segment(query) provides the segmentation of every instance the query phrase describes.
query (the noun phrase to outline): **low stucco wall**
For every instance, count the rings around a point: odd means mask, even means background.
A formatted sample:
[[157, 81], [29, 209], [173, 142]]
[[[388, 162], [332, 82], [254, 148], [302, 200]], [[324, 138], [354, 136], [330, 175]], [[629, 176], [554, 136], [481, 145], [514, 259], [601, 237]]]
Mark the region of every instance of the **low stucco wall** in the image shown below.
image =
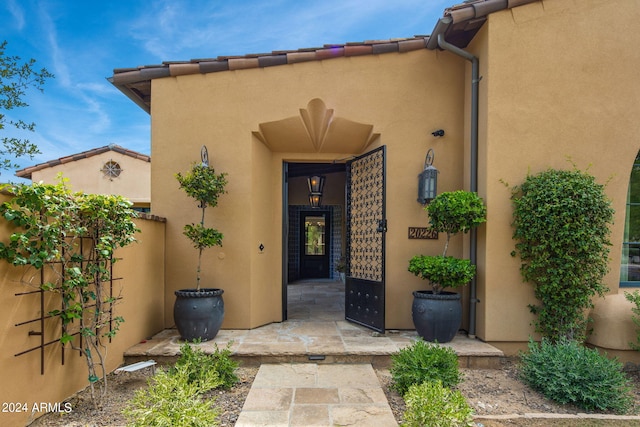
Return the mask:
[[[40, 342], [40, 336], [29, 335], [29, 331], [40, 331], [39, 322], [16, 326], [16, 324], [38, 317], [40, 310], [40, 295], [15, 296], [16, 293], [29, 291], [35, 289], [23, 283], [26, 276], [24, 269], [13, 267], [2, 260], [0, 267], [0, 373], [4, 385], [0, 390], [0, 400], [9, 412], [0, 410], [0, 425], [23, 425], [32, 419], [44, 414], [40, 411], [32, 412], [35, 404], [40, 409], [40, 404], [55, 405], [88, 385], [86, 363], [77, 351], [64, 350], [64, 366], [61, 362], [61, 346], [57, 342], [46, 347], [44, 353], [44, 375], [41, 375], [41, 355], [39, 349], [17, 357], [16, 354], [37, 346]], [[115, 314], [125, 318], [114, 340], [108, 346], [107, 367], [110, 372], [123, 363], [123, 351], [164, 328], [164, 222], [140, 218], [135, 222], [140, 230], [136, 237], [138, 242], [119, 250], [115, 256], [123, 258], [114, 264], [114, 277], [123, 279], [114, 282], [115, 286], [122, 289], [122, 301], [115, 306]], [[57, 320], [47, 320], [45, 324], [45, 342], [55, 340], [59, 326]], [[0, 224], [0, 240], [8, 239], [6, 224], [3, 220]], [[18, 412], [16, 408], [22, 409], [25, 404], [28, 412]], [[49, 295], [44, 303], [49, 304]], [[10, 407], [8, 403], [19, 404]]]
[[640, 364], [640, 352], [630, 349], [630, 343], [637, 343], [636, 326], [632, 320], [634, 304], [627, 300], [624, 293], [628, 292], [632, 293], [636, 288], [622, 288], [618, 294], [612, 294], [596, 301], [590, 315], [593, 320], [592, 326], [593, 332], [587, 340], [588, 344], [595, 346], [605, 351], [612, 357], [617, 357], [623, 362], [630, 362], [636, 365]]

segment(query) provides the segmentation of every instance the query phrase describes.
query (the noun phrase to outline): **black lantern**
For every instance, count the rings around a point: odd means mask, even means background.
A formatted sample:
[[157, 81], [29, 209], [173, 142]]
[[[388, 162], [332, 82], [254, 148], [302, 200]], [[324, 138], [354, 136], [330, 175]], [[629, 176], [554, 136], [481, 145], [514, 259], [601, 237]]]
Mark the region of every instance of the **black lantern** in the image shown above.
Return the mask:
[[418, 176], [419, 181], [418, 184], [418, 202], [423, 205], [427, 204], [436, 197], [437, 191], [437, 180], [438, 170], [432, 165], [434, 157], [434, 153], [432, 149], [429, 149], [426, 155], [424, 165], [424, 169]]
[[309, 176], [307, 180], [309, 191], [309, 200], [310, 206], [316, 208], [320, 206], [321, 202], [323, 189], [325, 180], [325, 176]]

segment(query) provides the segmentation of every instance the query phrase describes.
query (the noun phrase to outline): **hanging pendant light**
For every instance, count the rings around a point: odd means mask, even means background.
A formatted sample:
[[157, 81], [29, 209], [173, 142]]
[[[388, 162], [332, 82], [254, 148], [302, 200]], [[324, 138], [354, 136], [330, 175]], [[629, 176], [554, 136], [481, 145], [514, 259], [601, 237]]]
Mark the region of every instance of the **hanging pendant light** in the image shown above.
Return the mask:
[[308, 176], [307, 180], [309, 191], [309, 202], [310, 206], [315, 208], [320, 207], [321, 203], [322, 195], [325, 179], [324, 176], [313, 175], [315, 176]]

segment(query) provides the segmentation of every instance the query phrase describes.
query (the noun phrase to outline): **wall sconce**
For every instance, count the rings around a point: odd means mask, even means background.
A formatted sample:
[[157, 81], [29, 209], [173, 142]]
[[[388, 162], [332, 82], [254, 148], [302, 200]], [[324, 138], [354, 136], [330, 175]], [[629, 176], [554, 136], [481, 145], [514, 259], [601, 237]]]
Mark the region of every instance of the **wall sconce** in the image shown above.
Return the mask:
[[438, 170], [432, 165], [434, 158], [434, 154], [433, 149], [429, 149], [426, 155], [424, 165], [424, 169], [418, 176], [419, 181], [418, 184], [418, 202], [423, 205], [428, 204], [432, 199], [436, 197], [437, 191], [437, 180]]
[[315, 208], [320, 207], [325, 179], [325, 176], [309, 176], [307, 180], [309, 191], [309, 202], [311, 207]]

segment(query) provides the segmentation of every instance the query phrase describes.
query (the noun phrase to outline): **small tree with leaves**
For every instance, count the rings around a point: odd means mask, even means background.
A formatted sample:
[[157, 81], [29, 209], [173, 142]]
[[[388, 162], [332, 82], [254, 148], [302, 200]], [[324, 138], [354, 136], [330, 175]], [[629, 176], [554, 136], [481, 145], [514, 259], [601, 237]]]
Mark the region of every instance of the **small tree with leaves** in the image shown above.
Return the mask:
[[[13, 127], [19, 131], [34, 131], [36, 123], [26, 122], [20, 119], [15, 120], [6, 118], [6, 112], [18, 108], [29, 107], [24, 98], [30, 88], [41, 91], [46, 80], [55, 76], [43, 68], [38, 71], [35, 67], [36, 62], [33, 58], [22, 64], [20, 56], [7, 56], [6, 51], [7, 42], [3, 40], [0, 44], [0, 130], [4, 129], [6, 125]], [[0, 148], [0, 169], [8, 170], [19, 167], [12, 159], [26, 156], [30, 158], [39, 153], [38, 147], [27, 139], [3, 136], [0, 140], [2, 144]]]
[[[136, 214], [131, 208], [131, 203], [120, 196], [73, 193], [61, 182], [55, 185], [39, 184], [4, 185], [2, 189], [14, 195], [12, 199], [0, 205], [0, 215], [13, 226], [8, 241], [0, 241], [0, 259], [4, 259], [12, 265], [25, 267], [24, 283], [28, 285], [32, 283], [28, 268], [43, 272], [44, 282], [38, 285], [41, 290], [60, 295], [61, 308], [49, 311], [49, 315], [60, 319], [61, 327], [60, 342], [79, 351], [86, 361], [91, 394], [97, 408], [107, 391], [106, 372], [106, 346], [103, 340], [113, 338], [124, 318], [114, 315], [113, 307], [120, 297], [119, 293], [110, 291], [111, 270], [110, 266], [115, 262], [114, 251], [133, 242], [137, 229], [133, 221]], [[95, 388], [100, 388], [97, 395]]]
[[603, 185], [597, 183], [594, 177], [580, 170], [563, 170], [549, 169], [538, 174], [527, 176], [524, 182], [513, 189], [512, 200], [514, 208], [513, 237], [516, 242], [516, 249], [511, 255], [519, 255], [522, 261], [520, 270], [524, 279], [534, 285], [534, 293], [540, 304], [529, 306], [531, 312], [537, 316], [536, 331], [553, 342], [566, 339], [582, 342], [586, 339], [588, 319], [584, 312], [593, 306], [592, 297], [603, 296], [609, 290], [602, 280], [608, 271], [610, 226], [613, 220], [613, 211], [610, 200], [605, 195]]
[[[177, 173], [175, 176], [180, 185], [187, 195], [197, 201], [201, 212], [200, 222], [188, 224], [184, 226], [183, 233], [192, 243], [194, 247], [198, 250], [198, 259], [196, 277], [196, 290], [200, 292], [202, 254], [203, 250], [210, 247], [218, 246], [222, 246], [223, 234], [216, 229], [209, 227], [205, 227], [205, 212], [207, 207], [213, 207], [217, 206], [218, 198], [226, 192], [225, 187], [227, 183], [226, 173], [216, 173], [214, 169], [208, 165], [206, 156], [201, 163], [194, 163], [189, 171], [182, 173]], [[202, 149], [206, 152], [205, 148]]]

